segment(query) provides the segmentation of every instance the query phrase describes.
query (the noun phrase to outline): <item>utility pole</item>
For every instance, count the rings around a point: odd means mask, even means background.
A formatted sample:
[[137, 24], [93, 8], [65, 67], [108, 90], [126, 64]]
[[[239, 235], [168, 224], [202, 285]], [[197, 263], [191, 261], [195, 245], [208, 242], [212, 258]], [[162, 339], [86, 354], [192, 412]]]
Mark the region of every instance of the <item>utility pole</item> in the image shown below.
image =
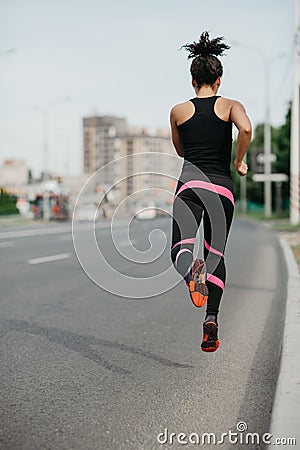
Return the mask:
[[265, 57], [264, 61], [265, 67], [265, 94], [266, 98], [265, 103], [266, 110], [265, 113], [264, 136], [264, 155], [265, 159], [264, 168], [264, 172], [266, 176], [266, 179], [264, 183], [264, 214], [266, 218], [270, 218], [272, 214], [272, 201], [271, 180], [269, 179], [271, 172], [271, 137], [270, 114], [269, 87], [269, 61]]
[[49, 162], [48, 159], [49, 155], [48, 154], [48, 109], [46, 108], [42, 111], [43, 115], [43, 119], [44, 139], [44, 174], [43, 181], [45, 185], [43, 200], [43, 219], [47, 221], [49, 220], [50, 216], [49, 194], [46, 187], [46, 183], [48, 179]]
[[49, 136], [48, 129], [49, 109], [58, 104], [68, 101], [70, 98], [69, 96], [65, 96], [61, 98], [50, 103], [45, 107], [41, 108], [36, 106], [33, 108], [38, 111], [42, 114], [43, 118], [43, 139], [44, 161], [44, 175], [43, 180], [44, 184], [43, 207], [43, 219], [48, 222], [50, 216], [49, 193], [47, 189], [47, 182], [49, 178], [49, 155], [48, 134]]
[[300, 219], [299, 208], [299, 138], [300, 140], [299, 131], [299, 90], [298, 49], [299, 25], [299, 19], [298, 0], [294, 0], [294, 39], [293, 62], [294, 71], [293, 88], [293, 95], [291, 117], [291, 140], [290, 163], [290, 224], [299, 224]]

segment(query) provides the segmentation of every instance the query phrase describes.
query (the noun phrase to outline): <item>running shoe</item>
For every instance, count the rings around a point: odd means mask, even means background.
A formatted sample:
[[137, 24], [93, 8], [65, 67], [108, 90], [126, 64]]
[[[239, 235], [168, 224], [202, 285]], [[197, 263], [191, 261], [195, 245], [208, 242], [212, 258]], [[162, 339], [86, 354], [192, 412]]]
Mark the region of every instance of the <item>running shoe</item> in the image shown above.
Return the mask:
[[203, 340], [201, 344], [201, 349], [205, 352], [213, 352], [217, 350], [220, 344], [220, 342], [218, 339], [218, 325], [216, 322], [212, 322], [208, 321], [210, 322], [204, 322], [203, 325]]
[[191, 271], [190, 276], [186, 283], [189, 289], [189, 293], [193, 304], [197, 307], [201, 307], [205, 305], [208, 299], [208, 289], [205, 283], [206, 277], [206, 265], [204, 261], [200, 259], [195, 259]]

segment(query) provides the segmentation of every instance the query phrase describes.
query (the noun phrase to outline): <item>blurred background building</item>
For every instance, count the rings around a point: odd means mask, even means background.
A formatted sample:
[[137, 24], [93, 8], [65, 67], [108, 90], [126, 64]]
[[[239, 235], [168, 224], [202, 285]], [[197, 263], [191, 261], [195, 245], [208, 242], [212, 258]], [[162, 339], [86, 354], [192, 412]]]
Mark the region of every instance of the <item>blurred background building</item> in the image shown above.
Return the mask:
[[25, 160], [10, 159], [8, 160], [4, 160], [3, 164], [0, 167], [0, 175], [1, 185], [9, 188], [12, 190], [21, 186], [28, 183], [30, 177], [30, 173], [29, 169]]
[[[174, 182], [168, 175], [173, 174], [174, 178], [178, 172], [179, 158], [169, 158], [165, 155], [177, 156], [171, 142], [169, 130], [165, 129], [159, 129], [152, 135], [148, 128], [134, 127], [128, 127], [125, 118], [110, 116], [83, 117], [83, 169], [85, 174], [92, 174], [105, 165], [105, 171], [101, 171], [101, 179], [98, 179], [99, 189], [110, 189], [115, 203], [119, 203], [126, 198], [134, 194], [134, 203], [137, 199], [142, 200], [156, 196], [156, 203], [164, 190], [172, 191], [174, 187]], [[158, 175], [162, 168], [166, 176]], [[152, 153], [156, 154], [154, 159]]]
[[33, 216], [30, 206], [35, 205], [35, 217], [43, 218], [45, 214], [55, 217], [51, 212], [53, 208], [58, 211], [62, 197], [64, 206], [68, 204], [68, 214], [60, 215], [63, 219], [71, 216], [79, 193], [89, 178], [95, 173], [93, 190], [88, 192], [85, 199], [85, 207], [92, 211], [103, 196], [103, 202], [99, 208], [104, 217], [110, 217], [115, 207], [121, 204], [118, 210], [118, 215], [126, 215], [132, 213], [138, 203], [150, 201], [160, 208], [169, 209], [172, 202], [172, 197], [176, 184], [175, 179], [179, 172], [182, 158], [178, 158], [172, 145], [169, 130], [160, 128], [153, 134], [147, 127], [129, 127], [124, 117], [110, 116], [98, 116], [83, 117], [83, 164], [81, 173], [74, 175], [66, 174], [62, 175], [62, 168], [58, 165], [56, 170], [41, 172], [40, 178], [34, 178], [26, 160], [10, 159], [5, 160], [0, 168], [0, 186], [7, 194], [18, 197], [18, 205], [22, 207], [22, 212]]

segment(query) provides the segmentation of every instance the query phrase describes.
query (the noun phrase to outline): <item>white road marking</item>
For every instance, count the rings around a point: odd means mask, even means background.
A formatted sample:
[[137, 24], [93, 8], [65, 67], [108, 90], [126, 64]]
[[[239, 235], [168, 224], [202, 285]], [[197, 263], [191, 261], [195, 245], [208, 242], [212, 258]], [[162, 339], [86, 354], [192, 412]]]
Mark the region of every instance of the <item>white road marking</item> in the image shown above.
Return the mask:
[[[0, 232], [0, 239], [5, 239], [23, 237], [30, 237], [41, 236], [45, 235], [71, 233], [72, 229], [71, 224], [59, 227], [30, 229], [28, 230], [11, 231], [5, 232]], [[104, 229], [112, 227], [110, 222], [101, 222], [97, 223], [95, 227], [93, 223], [81, 224], [76, 224], [76, 232], [81, 231], [91, 231], [91, 230], [104, 228]], [[113, 228], [123, 228], [128, 226], [128, 222], [122, 221], [114, 223]]]
[[116, 244], [117, 249], [118, 247], [122, 247], [131, 246], [135, 244], [136, 242], [136, 240], [132, 240], [130, 241], [124, 241], [118, 244], [117, 242]]
[[37, 258], [27, 260], [27, 263], [30, 264], [37, 264], [54, 261], [65, 259], [67, 259], [71, 257], [71, 254], [69, 253], [63, 253], [59, 254], [48, 256]]
[[15, 242], [11, 241], [5, 241], [7, 242], [3, 241], [5, 242], [0, 242], [0, 248], [4, 248], [13, 247], [15, 244]]
[[23, 237], [33, 237], [41, 235], [47, 235], [52, 234], [65, 233], [70, 230], [70, 228], [62, 227], [55, 227], [51, 228], [44, 228], [46, 229], [41, 228], [26, 230], [22, 230], [6, 232], [1, 232], [0, 235], [0, 239], [14, 238]]

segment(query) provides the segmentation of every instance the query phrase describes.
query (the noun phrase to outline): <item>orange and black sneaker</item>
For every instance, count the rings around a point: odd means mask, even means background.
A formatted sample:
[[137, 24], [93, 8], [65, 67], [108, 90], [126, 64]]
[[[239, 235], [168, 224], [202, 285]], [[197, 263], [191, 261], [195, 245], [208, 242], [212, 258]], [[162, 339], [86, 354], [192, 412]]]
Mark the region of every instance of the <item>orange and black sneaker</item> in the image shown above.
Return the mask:
[[217, 350], [219, 348], [220, 342], [218, 338], [218, 325], [216, 322], [212, 321], [205, 321], [203, 324], [203, 340], [201, 344], [201, 349], [205, 352], [213, 352]]
[[205, 283], [206, 277], [206, 265], [204, 261], [200, 259], [195, 259], [188, 278], [186, 282], [187, 287], [188, 285], [190, 297], [195, 307], [201, 307], [205, 305], [207, 301], [208, 297], [208, 289]]

